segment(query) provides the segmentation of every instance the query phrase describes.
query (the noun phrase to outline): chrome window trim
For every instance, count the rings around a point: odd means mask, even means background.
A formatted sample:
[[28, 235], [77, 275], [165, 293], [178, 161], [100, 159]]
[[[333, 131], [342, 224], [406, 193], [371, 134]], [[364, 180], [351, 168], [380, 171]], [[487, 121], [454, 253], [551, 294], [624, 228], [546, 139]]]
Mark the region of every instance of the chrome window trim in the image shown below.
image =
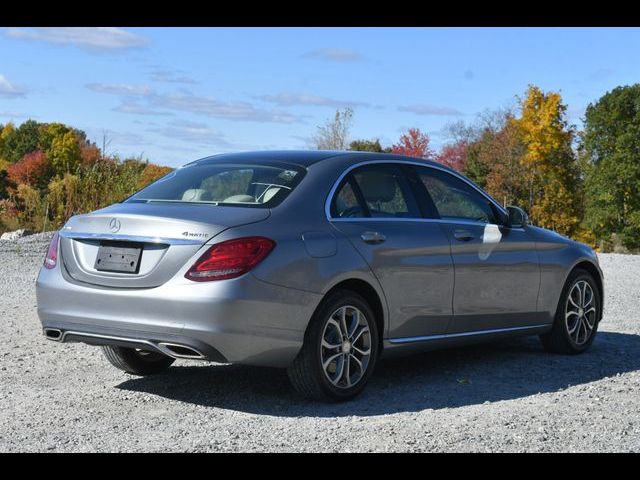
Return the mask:
[[404, 164], [430, 168], [441, 171], [460, 179], [479, 193], [504, 214], [508, 215], [507, 211], [496, 201], [484, 191], [463, 176], [446, 168], [417, 161], [391, 159], [387, 160], [370, 160], [357, 163], [349, 166], [339, 177], [333, 185], [329, 193], [325, 202], [325, 214], [328, 221], [359, 221], [363, 220], [370, 221], [435, 221], [451, 223], [471, 222], [471, 224], [486, 225], [486, 222], [476, 222], [462, 219], [458, 220], [431, 219], [425, 218], [415, 218], [411, 217], [403, 218], [369, 217], [343, 218], [335, 218], [331, 216], [331, 203], [338, 187], [346, 176], [355, 169], [366, 165], [377, 164]]
[[425, 336], [407, 337], [392, 338], [387, 340], [393, 344], [401, 344], [425, 341], [427, 341], [463, 337], [497, 333], [504, 333], [523, 330], [544, 328], [550, 326], [550, 324], [541, 324], [537, 325], [504, 328], [484, 330], [465, 332], [446, 334], [441, 334]]
[[76, 232], [62, 230], [58, 232], [61, 237], [77, 240], [102, 240], [125, 241], [158, 244], [181, 245], [199, 245], [205, 243], [203, 240], [175, 238], [139, 236], [122, 234], [100, 233]]

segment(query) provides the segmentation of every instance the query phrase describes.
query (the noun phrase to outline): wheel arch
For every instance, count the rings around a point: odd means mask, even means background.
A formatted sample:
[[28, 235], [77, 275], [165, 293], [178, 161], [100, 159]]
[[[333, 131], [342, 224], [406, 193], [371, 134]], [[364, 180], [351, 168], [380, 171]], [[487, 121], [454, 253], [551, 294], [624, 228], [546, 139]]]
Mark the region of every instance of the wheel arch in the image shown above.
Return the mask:
[[604, 309], [604, 292], [603, 277], [600, 268], [596, 264], [589, 260], [585, 259], [581, 259], [574, 264], [567, 274], [563, 285], [566, 285], [567, 280], [574, 271], [579, 269], [587, 271], [593, 277], [597, 287], [600, 298], [600, 307], [598, 317], [598, 321], [600, 321], [602, 317]]

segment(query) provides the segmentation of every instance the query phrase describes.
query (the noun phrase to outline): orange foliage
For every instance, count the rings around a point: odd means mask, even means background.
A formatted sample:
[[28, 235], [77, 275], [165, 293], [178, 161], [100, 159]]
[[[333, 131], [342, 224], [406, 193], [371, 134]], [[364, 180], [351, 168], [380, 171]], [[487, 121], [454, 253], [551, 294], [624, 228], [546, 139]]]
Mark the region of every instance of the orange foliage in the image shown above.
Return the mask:
[[144, 169], [138, 181], [138, 188], [140, 189], [167, 174], [173, 170], [173, 169], [169, 167], [152, 164], [147, 164]]
[[410, 128], [407, 133], [403, 134], [400, 138], [399, 143], [392, 146], [392, 153], [411, 157], [424, 158], [433, 158], [433, 153], [429, 146], [430, 140], [427, 134], [422, 132], [417, 128]]
[[49, 179], [50, 168], [50, 164], [45, 153], [40, 150], [25, 154], [21, 160], [7, 168], [8, 176], [10, 180], [16, 184], [26, 184], [35, 187], [39, 187], [46, 186]]

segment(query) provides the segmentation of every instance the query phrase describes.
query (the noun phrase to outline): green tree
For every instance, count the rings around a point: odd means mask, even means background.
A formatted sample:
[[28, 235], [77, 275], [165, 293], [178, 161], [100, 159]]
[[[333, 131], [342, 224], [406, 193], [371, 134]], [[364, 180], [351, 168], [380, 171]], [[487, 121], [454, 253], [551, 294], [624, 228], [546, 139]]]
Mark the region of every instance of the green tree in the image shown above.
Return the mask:
[[588, 106], [586, 111], [583, 147], [588, 163], [586, 171], [585, 189], [586, 193], [585, 225], [592, 230], [599, 240], [608, 240], [614, 232], [620, 236], [623, 244], [628, 248], [635, 249], [640, 247], [640, 83], [630, 86], [618, 87], [607, 93], [596, 102]]
[[355, 140], [351, 142], [349, 146], [349, 150], [356, 151], [374, 152], [378, 153], [382, 153], [390, 151], [389, 149], [384, 150], [380, 143], [379, 138], [374, 140]]
[[0, 145], [0, 157], [12, 163], [17, 162], [22, 159], [25, 154], [30, 153], [38, 149], [40, 136], [40, 130], [38, 122], [31, 120], [27, 120], [16, 129], [11, 122], [4, 127], [0, 136], [1, 140]]

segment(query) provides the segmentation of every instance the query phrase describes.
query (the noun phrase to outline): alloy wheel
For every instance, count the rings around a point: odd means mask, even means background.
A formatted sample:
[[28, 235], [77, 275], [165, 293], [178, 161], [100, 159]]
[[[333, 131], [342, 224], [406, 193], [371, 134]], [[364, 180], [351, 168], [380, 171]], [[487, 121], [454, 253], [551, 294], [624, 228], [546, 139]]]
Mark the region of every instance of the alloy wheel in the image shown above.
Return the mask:
[[330, 316], [325, 325], [323, 331], [320, 352], [322, 368], [324, 374], [331, 384], [338, 388], [345, 389], [355, 386], [364, 376], [368, 368], [371, 356], [371, 334], [367, 320], [363, 312], [353, 306], [347, 305], [339, 308]]
[[565, 315], [565, 323], [569, 336], [576, 345], [584, 345], [592, 336], [596, 322], [597, 312], [596, 298], [590, 284], [584, 280], [580, 280], [574, 284], [569, 293], [566, 304]]

